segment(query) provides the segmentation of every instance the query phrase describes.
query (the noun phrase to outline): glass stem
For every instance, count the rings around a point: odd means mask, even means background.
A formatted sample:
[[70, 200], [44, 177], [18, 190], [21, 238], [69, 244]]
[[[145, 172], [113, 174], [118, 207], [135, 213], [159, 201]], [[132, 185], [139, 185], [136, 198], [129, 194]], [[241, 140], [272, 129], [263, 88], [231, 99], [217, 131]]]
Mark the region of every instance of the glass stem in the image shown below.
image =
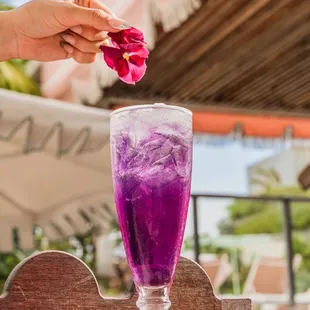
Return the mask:
[[155, 288], [147, 287], [148, 288], [142, 287], [138, 287], [139, 299], [138, 297], [137, 306], [140, 310], [167, 310], [170, 308], [171, 304], [168, 294], [169, 289], [168, 286], [166, 287]]

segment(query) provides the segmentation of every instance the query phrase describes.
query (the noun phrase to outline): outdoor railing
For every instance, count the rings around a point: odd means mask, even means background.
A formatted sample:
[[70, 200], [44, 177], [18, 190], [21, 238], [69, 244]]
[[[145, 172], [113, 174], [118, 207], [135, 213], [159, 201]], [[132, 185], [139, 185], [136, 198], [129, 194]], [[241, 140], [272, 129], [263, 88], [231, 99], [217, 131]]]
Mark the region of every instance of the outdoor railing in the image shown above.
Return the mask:
[[284, 222], [284, 233], [286, 248], [287, 269], [288, 289], [288, 303], [293, 307], [296, 303], [295, 296], [296, 292], [295, 285], [295, 276], [293, 266], [293, 253], [292, 228], [291, 205], [292, 202], [309, 203], [309, 207], [310, 205], [310, 198], [304, 197], [299, 197], [267, 196], [250, 196], [232, 195], [210, 194], [202, 194], [196, 193], [191, 195], [193, 203], [193, 213], [194, 235], [194, 246], [195, 262], [200, 263], [199, 256], [200, 258], [200, 238], [199, 234], [198, 213], [198, 198], [221, 199], [251, 200], [262, 201], [269, 201], [280, 202], [282, 206]]

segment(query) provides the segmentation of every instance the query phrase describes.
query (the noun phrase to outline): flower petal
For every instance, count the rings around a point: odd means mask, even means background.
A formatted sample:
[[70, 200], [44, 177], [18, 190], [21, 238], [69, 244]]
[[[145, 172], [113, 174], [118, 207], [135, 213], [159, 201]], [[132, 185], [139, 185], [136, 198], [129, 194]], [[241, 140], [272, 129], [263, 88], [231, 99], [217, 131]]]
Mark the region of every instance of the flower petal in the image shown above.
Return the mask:
[[122, 57], [122, 55], [121, 50], [113, 47], [105, 46], [100, 46], [101, 51], [110, 58], [112, 59], [116, 59], [117, 58]]
[[139, 57], [141, 56], [131, 55], [129, 59], [129, 62], [134, 65], [140, 67], [144, 64], [145, 64], [145, 58]]
[[138, 50], [132, 53], [129, 53], [129, 55], [138, 56], [142, 58], [147, 59], [149, 55], [149, 51], [145, 48], [143, 47]]
[[145, 44], [144, 40], [144, 36], [142, 32], [139, 30], [133, 27], [127, 30], [128, 32], [128, 36], [130, 36], [131, 40], [131, 41], [135, 42], [139, 42]]
[[106, 62], [109, 67], [117, 72], [119, 76], [123, 76], [127, 75], [129, 71], [129, 67], [127, 61], [124, 59], [120, 50], [115, 48], [103, 46], [101, 47], [100, 47], [104, 54], [104, 58]]
[[120, 50], [115, 48], [104, 46], [100, 46], [100, 48], [104, 54], [104, 57], [105, 61], [109, 67], [115, 70], [116, 69], [115, 65], [115, 61], [118, 59], [122, 59], [122, 54]]
[[139, 56], [144, 58], [148, 58], [149, 52], [144, 46], [138, 43], [131, 43], [129, 44], [120, 44], [119, 46], [122, 51], [127, 53], [130, 55], [139, 55]]
[[129, 62], [129, 73], [125, 76], [119, 78], [124, 82], [128, 84], [134, 84], [142, 79], [146, 71], [147, 67], [145, 63], [141, 66], [137, 66]]
[[108, 33], [108, 35], [112, 40], [113, 45], [118, 48], [119, 44], [138, 43], [145, 44], [144, 39], [143, 33], [139, 30], [133, 27], [132, 27], [129, 29], [123, 30], [119, 32], [115, 33]]
[[102, 46], [101, 49], [104, 54], [104, 58], [108, 66], [116, 71], [117, 71], [119, 78], [126, 83], [130, 84], [134, 84], [140, 80], [141, 80], [145, 73], [147, 67], [145, 63], [147, 58], [148, 58], [149, 52], [145, 47], [144, 37], [142, 32], [135, 28], [130, 28], [130, 29], [121, 31], [117, 33], [108, 33], [108, 34], [112, 41], [114, 47], [106, 47]]
[[116, 65], [116, 70], [120, 79], [125, 76], [129, 74], [130, 73], [129, 62], [124, 59], [122, 59], [118, 61]]

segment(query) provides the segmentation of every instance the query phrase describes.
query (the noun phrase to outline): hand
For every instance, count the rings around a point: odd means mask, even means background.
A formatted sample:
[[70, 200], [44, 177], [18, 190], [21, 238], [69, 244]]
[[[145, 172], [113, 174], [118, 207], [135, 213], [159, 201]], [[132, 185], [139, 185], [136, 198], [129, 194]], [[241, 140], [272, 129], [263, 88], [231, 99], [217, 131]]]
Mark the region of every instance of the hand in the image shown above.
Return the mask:
[[123, 20], [118, 18], [105, 6], [98, 0], [78, 0], [74, 3], [63, 0], [34, 0], [12, 11], [6, 12], [4, 14], [11, 14], [12, 25], [14, 29], [14, 57], [18, 58], [41, 61], [51, 61], [69, 58], [73, 58], [80, 63], [90, 63], [94, 61], [100, 45], [106, 45], [107, 32], [116, 32], [131, 27]]

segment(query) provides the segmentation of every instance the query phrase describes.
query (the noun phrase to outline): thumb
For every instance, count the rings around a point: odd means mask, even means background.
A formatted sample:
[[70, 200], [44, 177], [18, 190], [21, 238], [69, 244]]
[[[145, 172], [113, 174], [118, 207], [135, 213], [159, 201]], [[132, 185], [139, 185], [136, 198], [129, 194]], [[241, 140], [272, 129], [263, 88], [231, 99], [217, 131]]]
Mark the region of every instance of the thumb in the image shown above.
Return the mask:
[[115, 16], [109, 14], [102, 10], [98, 9], [94, 9], [82, 7], [75, 5], [71, 6], [71, 12], [68, 12], [69, 18], [75, 24], [70, 26], [70, 27], [78, 25], [82, 25], [92, 27], [98, 30], [102, 31], [113, 32], [117, 32], [121, 30], [128, 29], [131, 27], [126, 21]]

